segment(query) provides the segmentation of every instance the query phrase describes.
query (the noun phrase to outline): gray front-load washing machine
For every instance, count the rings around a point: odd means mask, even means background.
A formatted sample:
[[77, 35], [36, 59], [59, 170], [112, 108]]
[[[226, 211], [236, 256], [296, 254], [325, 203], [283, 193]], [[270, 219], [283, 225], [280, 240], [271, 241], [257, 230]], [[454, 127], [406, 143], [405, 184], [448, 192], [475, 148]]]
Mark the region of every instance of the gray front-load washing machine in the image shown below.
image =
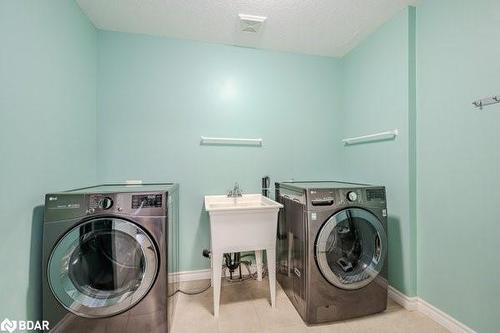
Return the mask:
[[348, 319], [384, 311], [387, 305], [387, 217], [385, 187], [337, 182], [276, 182], [276, 200], [285, 205], [279, 216], [278, 228], [277, 261], [277, 279], [287, 295], [305, 322], [311, 324]]
[[173, 313], [177, 283], [169, 272], [177, 272], [178, 258], [178, 186], [174, 184], [146, 184], [142, 185], [104, 185], [46, 195], [43, 234], [43, 319], [49, 321], [50, 332], [98, 333], [167, 332]]

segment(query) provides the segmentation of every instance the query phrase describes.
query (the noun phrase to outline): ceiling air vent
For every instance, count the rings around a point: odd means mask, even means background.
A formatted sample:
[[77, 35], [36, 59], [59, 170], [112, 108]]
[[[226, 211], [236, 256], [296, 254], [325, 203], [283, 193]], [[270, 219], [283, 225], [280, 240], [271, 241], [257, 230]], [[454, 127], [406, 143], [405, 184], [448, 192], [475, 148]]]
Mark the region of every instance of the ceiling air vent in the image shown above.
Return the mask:
[[243, 14], [239, 14], [240, 23], [240, 27], [241, 31], [251, 33], [258, 33], [267, 17], [259, 16], [247, 15]]

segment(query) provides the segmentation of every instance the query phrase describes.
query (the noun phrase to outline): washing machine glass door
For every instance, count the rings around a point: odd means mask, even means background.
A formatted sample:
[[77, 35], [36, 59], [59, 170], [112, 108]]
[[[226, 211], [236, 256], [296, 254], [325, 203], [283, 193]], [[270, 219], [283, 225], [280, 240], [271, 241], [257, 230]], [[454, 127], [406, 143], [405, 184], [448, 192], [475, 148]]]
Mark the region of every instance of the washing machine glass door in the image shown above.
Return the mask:
[[155, 281], [158, 267], [158, 254], [154, 244], [148, 234], [135, 224], [127, 220], [115, 218], [100, 218], [85, 222], [72, 229], [62, 237], [53, 250], [48, 265], [48, 277], [50, 286], [54, 295], [65, 308], [80, 316], [93, 318], [110, 316], [125, 311], [133, 306], [145, 296]]
[[334, 285], [343, 289], [357, 289], [367, 285], [380, 273], [386, 256], [387, 248], [387, 238], [383, 225], [375, 215], [363, 209], [357, 208], [349, 208], [336, 213], [325, 222], [318, 235], [315, 252], [319, 269], [325, 278]]

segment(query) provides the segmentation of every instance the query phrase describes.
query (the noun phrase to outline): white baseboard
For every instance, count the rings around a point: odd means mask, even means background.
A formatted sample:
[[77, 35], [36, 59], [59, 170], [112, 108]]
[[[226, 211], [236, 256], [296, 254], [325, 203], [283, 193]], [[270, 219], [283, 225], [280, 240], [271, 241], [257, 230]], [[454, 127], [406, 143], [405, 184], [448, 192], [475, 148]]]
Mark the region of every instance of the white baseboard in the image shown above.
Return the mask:
[[456, 333], [476, 333], [474, 330], [462, 323], [446, 313], [420, 298], [418, 300], [418, 311], [426, 315], [443, 326], [451, 332]]
[[211, 277], [211, 269], [203, 269], [205, 270], [184, 271], [173, 273], [169, 273], [169, 276], [176, 277], [178, 278], [178, 281], [183, 282], [201, 280], [210, 279]]
[[402, 293], [390, 285], [388, 291], [388, 297], [409, 311], [418, 311], [432, 319], [453, 333], [476, 333], [475, 331], [446, 313], [427, 302], [421, 298], [417, 297], [410, 297]]
[[[211, 279], [211, 269], [202, 269], [204, 270], [185, 271], [174, 273], [169, 273], [169, 276], [177, 277], [179, 282], [185, 282], [199, 280]], [[250, 273], [256, 273], [257, 269], [255, 264], [251, 264], [249, 268], [250, 268]], [[246, 268], [242, 268], [242, 275], [245, 276], [249, 274]], [[229, 276], [229, 270], [226, 271], [226, 276]], [[238, 276], [238, 272], [234, 272], [234, 276]]]
[[388, 288], [388, 297], [400, 305], [404, 308], [409, 311], [413, 311], [418, 310], [418, 297], [410, 297], [402, 293], [390, 285]]
[[[410, 297], [402, 293], [393, 287], [389, 286], [387, 296], [407, 310], [412, 311], [418, 311], [426, 315], [453, 333], [476, 333], [474, 330], [422, 299], [418, 297]], [[175, 273], [171, 273], [171, 275], [178, 277], [179, 281], [182, 282], [210, 279], [211, 277], [211, 269], [203, 269], [205, 270], [186, 271]], [[255, 265], [251, 265], [251, 269], [252, 273], [255, 272]], [[246, 268], [242, 271], [246, 274]]]

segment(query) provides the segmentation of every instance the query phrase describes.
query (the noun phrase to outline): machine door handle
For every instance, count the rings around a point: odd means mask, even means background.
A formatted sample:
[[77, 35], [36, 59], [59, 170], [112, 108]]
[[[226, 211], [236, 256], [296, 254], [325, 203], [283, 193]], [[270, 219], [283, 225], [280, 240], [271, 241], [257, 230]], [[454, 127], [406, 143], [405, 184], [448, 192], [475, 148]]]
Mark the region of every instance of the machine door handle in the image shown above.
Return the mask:
[[312, 200], [311, 203], [314, 206], [328, 206], [333, 205], [334, 202], [333, 199], [322, 199], [318, 200]]

